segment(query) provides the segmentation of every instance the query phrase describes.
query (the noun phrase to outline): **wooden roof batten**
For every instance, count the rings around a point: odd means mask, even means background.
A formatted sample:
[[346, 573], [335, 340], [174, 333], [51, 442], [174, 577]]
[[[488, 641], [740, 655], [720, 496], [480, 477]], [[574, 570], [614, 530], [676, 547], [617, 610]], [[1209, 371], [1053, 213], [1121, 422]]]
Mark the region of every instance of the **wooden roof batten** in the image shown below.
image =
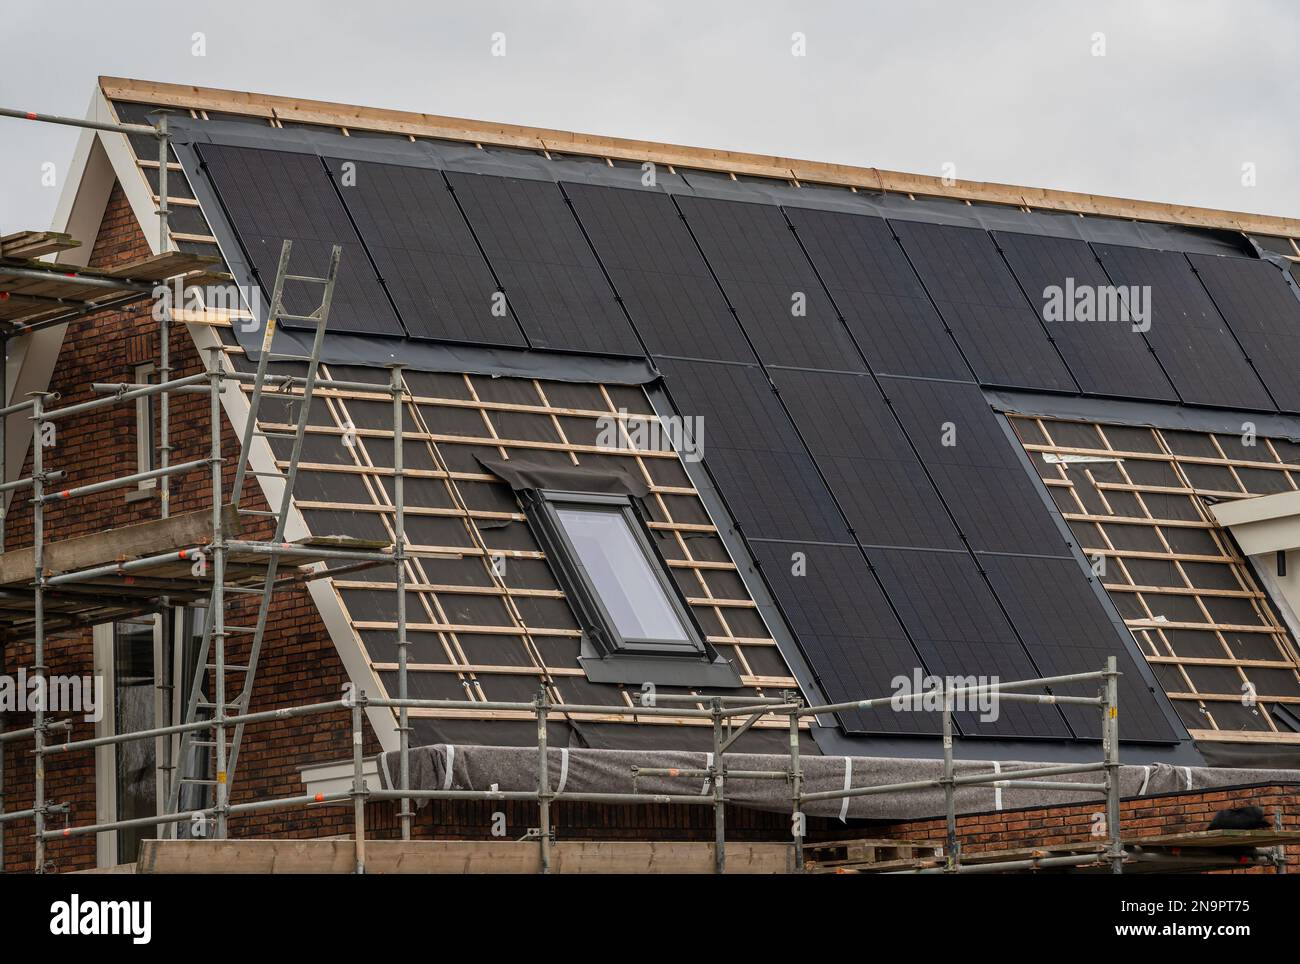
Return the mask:
[[100, 89], [109, 100], [259, 117], [273, 123], [291, 122], [534, 150], [658, 164], [807, 183], [1006, 205], [1015, 207], [1300, 238], [1300, 219], [1192, 206], [986, 182], [965, 181], [858, 166], [604, 136], [567, 131], [280, 96], [106, 76], [99, 77]]

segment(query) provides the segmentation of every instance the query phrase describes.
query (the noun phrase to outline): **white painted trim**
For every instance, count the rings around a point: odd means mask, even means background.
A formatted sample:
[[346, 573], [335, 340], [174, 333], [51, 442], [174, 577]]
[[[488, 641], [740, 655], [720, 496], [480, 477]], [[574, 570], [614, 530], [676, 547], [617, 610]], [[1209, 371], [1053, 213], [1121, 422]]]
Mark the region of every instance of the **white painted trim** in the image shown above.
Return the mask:
[[[113, 650], [114, 629], [112, 622], [94, 625], [92, 632], [93, 648], [93, 671], [96, 677], [103, 680], [104, 704], [100, 718], [95, 725], [95, 738], [101, 738], [115, 735], [116, 688], [115, 684]], [[96, 823], [107, 823], [116, 820], [115, 745], [95, 747], [95, 783]], [[117, 866], [117, 835], [115, 831], [106, 831], [96, 834], [96, 852], [97, 868], [107, 868]]]
[[1300, 548], [1300, 492], [1285, 492], [1276, 494], [1226, 502], [1209, 507], [1217, 522], [1230, 530], [1246, 554], [1253, 555]]
[[[366, 655], [357, 632], [352, 626], [331, 583], [325, 579], [307, 583], [307, 589], [323, 621], [350, 680], [356, 689], [372, 696], [382, 694], [384, 690]], [[250, 470], [261, 474], [255, 476], [269, 505], [278, 505], [286, 483], [282, 477], [271, 477], [267, 473], [279, 473], [273, 451], [267, 439], [258, 437], [253, 440], [249, 463]], [[383, 750], [392, 752], [400, 747], [396, 715], [387, 707], [367, 706], [365, 712]], [[225, 383], [221, 398], [223, 409], [237, 436], [241, 436], [250, 413], [249, 400], [234, 381]], [[208, 349], [221, 345], [218, 334], [210, 326], [187, 324], [188, 329], [202, 357], [206, 358]], [[310, 535], [297, 504], [291, 503], [285, 538], [290, 541]]]
[[[354, 770], [351, 760], [335, 763], [314, 765], [302, 768], [300, 776], [307, 794], [328, 794], [352, 791]], [[363, 774], [367, 789], [380, 789], [380, 785], [377, 760], [371, 755], [363, 761]]]
[[[137, 473], [143, 473], [156, 468], [157, 454], [154, 443], [154, 421], [152, 417], [156, 396], [144, 396], [136, 399], [135, 405], [136, 423], [135, 429], [136, 435]], [[132, 381], [136, 383], [147, 383], [152, 376], [157, 375], [157, 365], [151, 362], [132, 366]], [[157, 479], [148, 479], [137, 482], [137, 491], [155, 490], [157, 486]]]
[[[158, 218], [152, 190], [139, 167], [127, 137], [122, 134], [88, 131], [83, 137], [86, 156], [97, 165], [94, 169], [105, 182], [93, 231], [83, 241], [83, 247], [75, 250], [88, 256], [115, 178], [120, 184], [152, 252], [158, 253]], [[371, 668], [359, 638], [348, 619], [333, 587], [324, 581], [314, 581], [307, 586], [354, 687], [374, 696], [384, 692], [377, 675]], [[399, 742], [395, 713], [384, 707], [367, 707], [366, 714], [384, 751], [397, 750]], [[235, 432], [241, 435], [249, 413], [248, 400], [233, 381], [222, 392], [222, 407]], [[278, 472], [268, 440], [255, 438], [249, 468], [260, 473]], [[206, 349], [220, 346], [220, 338], [209, 326], [186, 324], [200, 355], [206, 359]], [[61, 328], [51, 351], [42, 354], [44, 372], [39, 385], [23, 391], [40, 390], [48, 385], [65, 329]], [[270, 505], [277, 505], [283, 491], [284, 480], [263, 475], [255, 477]], [[290, 540], [308, 535], [307, 527], [297, 507], [292, 505], [285, 535]], [[111, 107], [97, 85], [86, 116], [94, 118], [112, 117]], [[30, 441], [29, 429], [16, 464], [20, 467]], [[69, 203], [69, 212], [81, 205]], [[82, 181], [92, 172], [88, 166]]]
[[[117, 138], [125, 143], [124, 135], [83, 130], [78, 140], [51, 226], [52, 230], [66, 233], [82, 243], [79, 247], [58, 253], [53, 259], [56, 263], [82, 267], [89, 261], [114, 182], [119, 176], [101, 138]], [[23, 400], [29, 393], [47, 389], [64, 339], [66, 324], [39, 331], [11, 341], [6, 369], [7, 403]], [[9, 480], [19, 477], [30, 445], [32, 428], [25, 419], [11, 418], [8, 423], [3, 455]], [[87, 112], [88, 117], [106, 117], [107, 103], [96, 85]], [[7, 509], [14, 493], [5, 493], [4, 504]]]

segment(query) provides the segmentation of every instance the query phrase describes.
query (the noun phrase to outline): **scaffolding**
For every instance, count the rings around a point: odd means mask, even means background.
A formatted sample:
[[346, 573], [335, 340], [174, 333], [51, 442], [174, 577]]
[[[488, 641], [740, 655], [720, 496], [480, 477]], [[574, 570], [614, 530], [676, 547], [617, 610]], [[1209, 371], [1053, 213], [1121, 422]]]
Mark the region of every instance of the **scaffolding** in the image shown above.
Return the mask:
[[[405, 531], [403, 406], [415, 402], [399, 365], [392, 365], [387, 390], [392, 400], [395, 533], [389, 546], [339, 539], [286, 541], [286, 531], [341, 255], [338, 245], [322, 278], [291, 273], [292, 243], [284, 242], [255, 372], [236, 372], [219, 347], [209, 349], [203, 372], [174, 378], [169, 351], [170, 311], [160, 314], [159, 382], [96, 384], [93, 400], [63, 407], [49, 391], [0, 409], [0, 452], [7, 420], [23, 416], [33, 425], [32, 473], [16, 481], [0, 475], [0, 493], [31, 492], [33, 530], [30, 557], [17, 556], [31, 579], [0, 590], [17, 608], [11, 629], [33, 640], [33, 673], [42, 684], [47, 680], [46, 645], [48, 634], [117, 616], [163, 611], [174, 602], [207, 600], [197, 666], [181, 722], [127, 733], [70, 741], [71, 720], [50, 718], [43, 698], [34, 708], [32, 727], [0, 734], [0, 824], [33, 821], [36, 873], [47, 870], [47, 845], [60, 839], [154, 826], [174, 838], [183, 823], [219, 840], [228, 838], [232, 816], [325, 804], [352, 805], [356, 872], [366, 871], [366, 802], [396, 801], [402, 841], [411, 839], [414, 801], [517, 800], [538, 806], [537, 842], [542, 873], [550, 872], [554, 805], [567, 802], [707, 806], [714, 810], [714, 870], [725, 872], [727, 784], [732, 779], [784, 780], [789, 788], [791, 870], [804, 870], [805, 806], [812, 802], [938, 788], [944, 792], [946, 831], [944, 873], [978, 872], [962, 861], [955, 800], [959, 787], [986, 785], [1093, 792], [1105, 797], [1106, 841], [1103, 850], [1040, 860], [1036, 867], [1104, 865], [1117, 874], [1132, 856], [1121, 836], [1116, 660], [1088, 673], [943, 689], [941, 776], [934, 779], [806, 793], [800, 759], [800, 728], [820, 717], [899, 704], [898, 695], [809, 707], [794, 691], [770, 697], [659, 693], [654, 704], [629, 708], [552, 702], [544, 685], [533, 702], [475, 702], [475, 710], [529, 713], [536, 719], [537, 785], [533, 790], [435, 790], [411, 787], [409, 710], [464, 709], [464, 701], [410, 698], [408, 684], [407, 563], [421, 553], [410, 547]], [[257, 711], [249, 707], [273, 594], [288, 585], [376, 566], [395, 568], [398, 697], [373, 698], [360, 691], [337, 700]], [[547, 723], [554, 718], [583, 712], [623, 718], [666, 716], [706, 721], [712, 728], [713, 753], [707, 766], [696, 769], [633, 768], [631, 777], [704, 780], [709, 793], [575, 792], [551, 788]], [[955, 775], [954, 714], [961, 701], [981, 693], [1009, 701], [1090, 706], [1100, 713], [1102, 755], [1098, 762], [1040, 766], [1018, 771]], [[52, 829], [51, 817], [69, 817], [69, 805], [47, 799], [46, 761], [69, 753], [162, 738], [179, 740], [161, 814]], [[348, 790], [231, 802], [245, 727], [332, 713], [350, 715], [352, 785]], [[47, 467], [42, 433], [60, 421], [117, 404], [159, 399], [160, 467], [83, 485], [58, 488], [72, 470]], [[160, 518], [143, 524], [138, 544], [153, 547], [126, 558], [118, 549], [67, 553], [46, 534], [46, 506], [150, 480], [159, 485]], [[148, 297], [135, 279], [97, 279], [108, 294], [77, 304], [45, 304], [34, 294], [32, 321], [10, 321], [0, 341]], [[371, 706], [396, 715], [399, 762], [397, 787], [370, 788], [364, 773], [363, 714]], [[171, 462], [169, 399], [181, 393], [207, 395], [210, 444], [208, 457]], [[788, 725], [788, 764], [778, 771], [730, 770], [726, 756], [757, 722], [784, 717]], [[0, 114], [119, 133], [150, 133], [160, 141], [160, 258], [168, 254], [167, 201], [168, 132], [165, 113], [155, 127], [109, 124], [2, 110]], [[34, 792], [30, 809], [5, 812], [4, 748], [30, 739], [34, 747]], [[230, 491], [223, 486], [222, 399], [228, 387], [241, 393], [251, 389]], [[207, 510], [177, 517], [170, 513], [168, 479], [202, 469], [211, 477]], [[299, 407], [294, 433], [267, 433], [257, 421], [263, 398], [271, 392]], [[281, 319], [314, 327], [309, 355], [276, 355], [272, 338]], [[250, 455], [259, 438], [292, 442], [286, 468], [270, 473], [251, 470]], [[247, 509], [241, 495], [250, 478], [273, 477], [282, 486], [277, 503], [266, 510]], [[308, 315], [285, 312], [285, 282], [321, 286], [320, 306]], [[227, 622], [227, 608], [239, 597], [258, 599], [253, 626]], [[246, 665], [230, 664], [228, 642], [236, 633], [251, 637]], [[242, 538], [240, 520], [260, 516], [273, 532], [268, 539]], [[174, 259], [153, 268], [171, 277], [203, 269], [198, 263]], [[1051, 688], [1096, 683], [1096, 696], [1053, 695]], [[284, 360], [306, 365], [302, 376], [271, 374], [269, 365]], [[329, 388], [375, 393], [377, 384], [330, 380]], [[17, 250], [29, 253], [59, 239], [19, 239]], [[196, 748], [211, 756], [211, 778], [198, 773]], [[1093, 784], [1055, 780], [1084, 772], [1102, 774]], [[184, 806], [186, 785], [205, 797], [202, 806]], [[0, 247], [0, 269], [41, 274], [39, 266], [4, 266]], [[243, 676], [231, 696], [227, 676]], [[3, 568], [3, 520], [0, 516], [0, 573]]]

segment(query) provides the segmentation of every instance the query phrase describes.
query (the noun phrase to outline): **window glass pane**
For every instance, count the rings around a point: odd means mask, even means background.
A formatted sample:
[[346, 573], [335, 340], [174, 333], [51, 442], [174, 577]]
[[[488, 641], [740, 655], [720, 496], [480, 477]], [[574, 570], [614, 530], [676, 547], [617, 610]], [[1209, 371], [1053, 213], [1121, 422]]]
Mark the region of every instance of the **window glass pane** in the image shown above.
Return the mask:
[[[155, 727], [154, 627], [151, 622], [124, 622], [115, 624], [114, 651], [116, 732], [121, 735]], [[116, 744], [117, 820], [127, 820], [156, 815], [156, 770], [155, 743], [152, 739]], [[118, 831], [118, 861], [122, 863], [137, 860], [140, 840], [154, 837], [157, 831], [153, 827], [123, 828]]]
[[685, 629], [651, 563], [621, 511], [584, 509], [556, 506], [557, 515], [619, 633], [626, 639], [689, 641]]

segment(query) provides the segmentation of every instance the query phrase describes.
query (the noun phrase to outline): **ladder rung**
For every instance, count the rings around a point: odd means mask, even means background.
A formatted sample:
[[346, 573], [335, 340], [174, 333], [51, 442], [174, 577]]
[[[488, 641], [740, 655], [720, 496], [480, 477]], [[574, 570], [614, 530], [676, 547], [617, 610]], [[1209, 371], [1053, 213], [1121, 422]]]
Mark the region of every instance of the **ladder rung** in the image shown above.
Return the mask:
[[283, 279], [301, 282], [311, 282], [323, 284], [328, 284], [332, 279], [309, 276], [286, 274]]
[[192, 740], [190, 743], [190, 747], [196, 747], [215, 748], [217, 744], [215, 741], [196, 741]]
[[[246, 672], [249, 666], [242, 664], [226, 664], [225, 669], [228, 672]], [[217, 667], [215, 663], [207, 663], [207, 669], [215, 671]]]
[[309, 362], [313, 360], [312, 356], [308, 356], [276, 353], [272, 352], [267, 355], [268, 361], [296, 361]]
[[285, 477], [283, 473], [277, 472], [253, 471], [245, 474], [257, 477], [275, 478], [283, 480]]
[[[217, 703], [201, 700], [196, 703], [197, 708], [214, 709], [217, 707]], [[228, 710], [233, 709], [240, 709], [240, 705], [237, 703], [229, 703], [225, 705]]]
[[253, 595], [261, 595], [265, 593], [265, 588], [243, 587], [227, 585], [223, 587], [225, 592], [243, 593]]
[[319, 322], [321, 319], [315, 315], [304, 315], [284, 313], [276, 317], [278, 321], [288, 320], [292, 321], [313, 322]]
[[258, 429], [252, 433], [256, 436], [266, 438], [293, 439], [297, 438], [296, 434], [279, 432], [270, 432]]
[[247, 515], [273, 517], [278, 517], [278, 513], [267, 510], [241, 509], [237, 511], [242, 515]]
[[213, 786], [217, 785], [217, 781], [213, 780], [185, 777], [181, 777], [178, 782], [183, 784], [200, 785]]
[[227, 625], [225, 626], [223, 631], [227, 633], [236, 632], [255, 633], [257, 628], [251, 627]]

